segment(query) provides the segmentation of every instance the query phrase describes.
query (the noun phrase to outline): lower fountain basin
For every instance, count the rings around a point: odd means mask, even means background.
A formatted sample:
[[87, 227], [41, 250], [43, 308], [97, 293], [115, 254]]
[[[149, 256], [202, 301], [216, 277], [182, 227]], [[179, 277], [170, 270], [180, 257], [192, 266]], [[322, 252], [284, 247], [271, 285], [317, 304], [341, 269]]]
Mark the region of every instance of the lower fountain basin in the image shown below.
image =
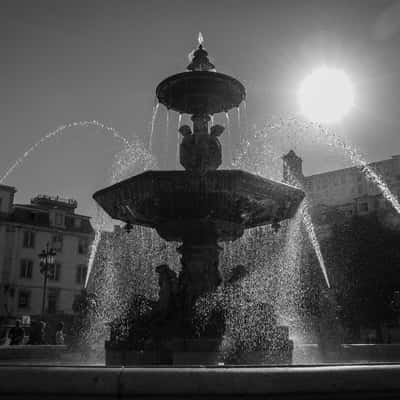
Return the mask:
[[216, 170], [201, 176], [185, 171], [148, 171], [96, 192], [92, 197], [111, 217], [128, 223], [155, 228], [164, 239], [172, 241], [181, 241], [189, 235], [212, 235], [219, 241], [235, 240], [243, 234], [243, 230], [284, 220], [293, 217], [304, 196], [304, 192], [294, 187], [267, 179], [239, 170]]

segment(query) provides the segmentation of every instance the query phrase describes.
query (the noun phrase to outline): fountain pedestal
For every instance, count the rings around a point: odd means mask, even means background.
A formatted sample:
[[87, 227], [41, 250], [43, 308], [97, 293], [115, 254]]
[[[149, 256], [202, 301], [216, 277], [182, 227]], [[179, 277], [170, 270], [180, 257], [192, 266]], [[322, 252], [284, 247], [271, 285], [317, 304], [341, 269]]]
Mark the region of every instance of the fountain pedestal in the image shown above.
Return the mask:
[[221, 274], [218, 267], [219, 261], [219, 247], [216, 243], [209, 243], [205, 242], [201, 243], [184, 243], [178, 250], [182, 255], [181, 261], [182, 269], [179, 278], [183, 322], [184, 337], [194, 337], [196, 328], [193, 325], [192, 316], [193, 318], [193, 311], [197, 299], [206, 294], [215, 291], [222, 281]]

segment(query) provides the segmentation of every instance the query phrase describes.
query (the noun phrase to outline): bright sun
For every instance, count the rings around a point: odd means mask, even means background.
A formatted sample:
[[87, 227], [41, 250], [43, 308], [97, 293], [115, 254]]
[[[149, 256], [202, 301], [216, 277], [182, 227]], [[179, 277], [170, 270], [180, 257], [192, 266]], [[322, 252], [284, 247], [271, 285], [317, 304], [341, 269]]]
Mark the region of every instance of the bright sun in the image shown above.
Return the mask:
[[314, 122], [323, 123], [330, 123], [339, 122], [350, 110], [354, 104], [354, 96], [352, 84], [349, 78], [342, 70], [326, 67], [322, 67], [315, 70], [302, 81], [299, 89], [298, 96], [301, 112], [304, 116]]

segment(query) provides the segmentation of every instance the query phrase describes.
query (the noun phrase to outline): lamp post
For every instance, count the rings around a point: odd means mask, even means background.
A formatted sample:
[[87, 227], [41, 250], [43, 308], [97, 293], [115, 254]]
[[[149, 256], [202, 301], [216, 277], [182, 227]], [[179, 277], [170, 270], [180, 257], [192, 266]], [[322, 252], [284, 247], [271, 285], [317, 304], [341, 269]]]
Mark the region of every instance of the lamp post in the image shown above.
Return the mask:
[[40, 271], [44, 276], [43, 286], [42, 305], [42, 314], [44, 314], [45, 310], [45, 304], [47, 284], [49, 268], [53, 266], [54, 266], [56, 253], [54, 249], [53, 248], [49, 248], [49, 243], [46, 244], [46, 249], [44, 250], [38, 255], [40, 260]]
[[391, 303], [390, 305], [396, 316], [396, 322], [399, 326], [400, 324], [400, 290], [395, 290], [393, 293]]

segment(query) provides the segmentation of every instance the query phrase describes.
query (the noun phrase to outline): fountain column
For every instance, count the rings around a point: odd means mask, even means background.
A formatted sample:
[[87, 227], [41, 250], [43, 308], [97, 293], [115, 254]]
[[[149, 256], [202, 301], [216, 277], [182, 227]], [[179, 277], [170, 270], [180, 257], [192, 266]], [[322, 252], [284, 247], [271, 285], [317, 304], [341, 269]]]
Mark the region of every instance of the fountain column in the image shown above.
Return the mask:
[[178, 250], [181, 255], [182, 270], [179, 277], [180, 291], [182, 298], [182, 320], [183, 336], [187, 338], [193, 336], [195, 329], [193, 326], [193, 309], [198, 298], [206, 293], [214, 291], [222, 282], [222, 278], [218, 267], [219, 263], [219, 253], [220, 249], [217, 243], [200, 243], [196, 244], [185, 241]]
[[207, 135], [208, 133], [208, 124], [211, 118], [207, 115], [202, 114], [204, 115], [194, 115], [190, 118], [193, 122], [193, 133], [195, 137], [195, 138], [199, 138], [202, 135]]
[[[183, 244], [178, 248], [178, 252], [182, 255], [181, 259], [182, 269], [179, 278], [185, 336], [190, 335], [193, 330], [192, 326], [193, 308], [198, 298], [208, 292], [214, 291], [223, 281], [219, 269], [219, 253], [221, 249], [217, 243], [218, 237], [214, 223], [205, 219], [190, 225], [183, 236]], [[210, 120], [209, 116], [205, 114], [196, 114], [191, 117], [193, 124], [193, 131], [187, 126], [181, 127], [180, 131], [184, 137], [181, 144], [180, 153], [180, 162], [185, 169], [198, 178], [201, 184], [208, 171], [216, 170], [221, 163], [221, 146], [216, 134], [210, 134], [208, 125]], [[219, 135], [224, 130], [213, 127], [213, 132], [217, 130]]]

